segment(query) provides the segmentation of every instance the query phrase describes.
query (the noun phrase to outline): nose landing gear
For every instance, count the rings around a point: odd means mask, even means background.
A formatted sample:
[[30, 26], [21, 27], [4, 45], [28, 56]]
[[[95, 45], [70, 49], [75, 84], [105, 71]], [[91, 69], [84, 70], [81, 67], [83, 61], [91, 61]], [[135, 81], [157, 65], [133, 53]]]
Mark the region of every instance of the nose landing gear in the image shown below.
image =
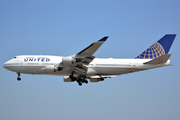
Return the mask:
[[18, 74], [17, 80], [20, 81], [21, 80], [20, 75], [20, 73], [16, 73]]

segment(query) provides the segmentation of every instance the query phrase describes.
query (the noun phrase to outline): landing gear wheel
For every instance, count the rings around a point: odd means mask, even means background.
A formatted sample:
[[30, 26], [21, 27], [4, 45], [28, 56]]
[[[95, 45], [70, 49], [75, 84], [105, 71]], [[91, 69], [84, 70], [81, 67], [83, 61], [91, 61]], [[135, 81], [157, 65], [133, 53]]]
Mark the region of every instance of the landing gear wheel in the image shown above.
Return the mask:
[[88, 82], [86, 79], [85, 83], [87, 84]]
[[16, 73], [18, 74], [17, 80], [20, 81], [22, 79], [18, 76], [20, 76], [20, 73]]
[[79, 75], [78, 77], [74, 77], [73, 73], [68, 77], [71, 78], [72, 82], [76, 81], [80, 87], [81, 86], [82, 86], [83, 83], [87, 84], [88, 82], [87, 77], [84, 75]]
[[16, 79], [19, 81], [22, 79], [19, 77]]
[[80, 82], [77, 83], [79, 84], [77, 85], [82, 86], [82, 83]]

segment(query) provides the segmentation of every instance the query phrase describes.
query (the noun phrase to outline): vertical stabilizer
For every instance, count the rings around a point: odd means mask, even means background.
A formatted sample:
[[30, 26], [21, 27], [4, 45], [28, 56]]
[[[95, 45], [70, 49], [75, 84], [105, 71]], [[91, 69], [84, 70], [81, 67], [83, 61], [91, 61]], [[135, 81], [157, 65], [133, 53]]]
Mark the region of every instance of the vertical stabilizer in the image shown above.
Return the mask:
[[143, 53], [136, 57], [136, 59], [154, 59], [166, 54], [168, 54], [168, 53], [173, 42], [175, 38], [176, 34], [166, 34], [165, 36], [160, 39], [160, 40], [155, 43], [150, 47], [143, 52]]

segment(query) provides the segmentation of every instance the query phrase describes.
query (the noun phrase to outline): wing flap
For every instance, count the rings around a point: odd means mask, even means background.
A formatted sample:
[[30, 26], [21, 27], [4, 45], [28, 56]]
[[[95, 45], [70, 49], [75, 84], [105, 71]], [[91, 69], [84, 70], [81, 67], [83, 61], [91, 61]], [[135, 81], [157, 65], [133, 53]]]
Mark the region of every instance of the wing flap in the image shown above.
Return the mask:
[[89, 78], [108, 78], [115, 77], [115, 75], [98, 75], [94, 76], [90, 76]]
[[105, 78], [108, 78], [115, 77], [115, 75], [97, 75], [95, 76], [91, 76], [88, 78], [90, 81], [91, 82], [95, 82], [104, 81]]
[[167, 62], [171, 55], [172, 54], [166, 54], [164, 55], [163, 55], [159, 57], [145, 63], [143, 64], [162, 64]]

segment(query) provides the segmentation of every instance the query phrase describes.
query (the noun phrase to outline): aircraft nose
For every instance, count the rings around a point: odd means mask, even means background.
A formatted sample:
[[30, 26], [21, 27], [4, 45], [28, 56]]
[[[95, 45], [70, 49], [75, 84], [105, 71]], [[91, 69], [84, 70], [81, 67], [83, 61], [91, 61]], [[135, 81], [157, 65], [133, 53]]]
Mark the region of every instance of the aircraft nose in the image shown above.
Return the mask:
[[10, 71], [15, 71], [14, 65], [17, 63], [13, 63], [13, 60], [12, 59], [8, 61], [3, 64], [3, 67], [6, 69]]
[[9, 70], [11, 67], [9, 63], [9, 61], [8, 61], [4, 63], [3, 66], [5, 69]]
[[4, 68], [7, 68], [7, 64], [6, 61], [3, 65]]

